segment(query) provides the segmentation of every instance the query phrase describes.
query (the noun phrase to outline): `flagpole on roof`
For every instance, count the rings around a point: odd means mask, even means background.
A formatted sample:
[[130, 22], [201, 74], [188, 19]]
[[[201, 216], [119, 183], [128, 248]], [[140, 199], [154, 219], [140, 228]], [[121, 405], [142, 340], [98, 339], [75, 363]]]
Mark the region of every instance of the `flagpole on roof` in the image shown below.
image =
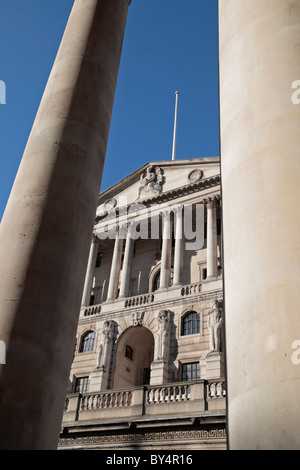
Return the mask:
[[175, 93], [176, 98], [175, 101], [175, 111], [174, 124], [173, 143], [172, 156], [172, 160], [175, 160], [176, 156], [176, 147], [177, 129], [177, 121], [178, 105], [178, 101], [179, 93], [177, 90]]

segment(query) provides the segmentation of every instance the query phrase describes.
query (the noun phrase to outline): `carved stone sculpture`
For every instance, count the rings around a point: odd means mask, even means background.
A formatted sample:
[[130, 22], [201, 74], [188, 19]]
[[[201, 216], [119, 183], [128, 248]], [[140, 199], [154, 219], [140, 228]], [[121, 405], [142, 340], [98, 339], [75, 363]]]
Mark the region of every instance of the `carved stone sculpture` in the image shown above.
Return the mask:
[[156, 195], [158, 195], [162, 193], [164, 181], [165, 179], [163, 175], [163, 171], [160, 167], [155, 167], [151, 165], [146, 170], [146, 171], [141, 174], [140, 181], [139, 194], [139, 198], [144, 197], [150, 197]]
[[170, 334], [170, 310], [160, 310], [158, 317], [158, 331], [156, 341], [155, 356], [155, 360], [161, 360], [168, 361], [169, 354]]
[[141, 326], [143, 322], [144, 314], [146, 312], [134, 312], [132, 315], [132, 322], [133, 326]]
[[100, 350], [99, 352], [97, 368], [100, 369], [106, 370], [108, 366], [111, 354], [113, 340], [114, 334], [114, 321], [105, 321], [104, 324], [101, 341]]
[[209, 330], [210, 350], [212, 352], [221, 352], [222, 333], [223, 317], [222, 313], [222, 309], [218, 301], [214, 301], [212, 306], [212, 310], [208, 314], [208, 326]]

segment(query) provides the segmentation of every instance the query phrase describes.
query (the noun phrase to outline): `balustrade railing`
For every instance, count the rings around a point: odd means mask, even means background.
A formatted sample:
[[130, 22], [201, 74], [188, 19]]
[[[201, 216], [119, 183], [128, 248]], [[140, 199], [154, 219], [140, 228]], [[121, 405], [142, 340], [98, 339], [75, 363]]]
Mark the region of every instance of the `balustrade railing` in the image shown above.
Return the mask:
[[225, 398], [226, 394], [226, 391], [225, 382], [220, 380], [218, 381], [209, 381], [206, 386], [207, 388], [207, 397], [211, 399], [224, 398]]
[[154, 386], [144, 386], [128, 389], [100, 391], [96, 393], [72, 394], [67, 396], [65, 404], [64, 422], [66, 422], [95, 419], [111, 419], [124, 418], [132, 416], [158, 415], [171, 415], [174, 413], [198, 413], [202, 410], [203, 412], [211, 410], [225, 412], [225, 397], [226, 393], [225, 382], [222, 378], [218, 380], [202, 380], [194, 382], [185, 382], [166, 384]]
[[[123, 302], [123, 308], [130, 308], [144, 306], [155, 303], [157, 301], [161, 301], [161, 298], [159, 296], [155, 297], [155, 293], [147, 293], [139, 295], [133, 296], [125, 299], [119, 298], [115, 299], [114, 302]], [[203, 293], [203, 282], [198, 282], [193, 284], [189, 284], [179, 287], [176, 291], [176, 298], [179, 298], [189, 296], [198, 295]], [[105, 312], [105, 301], [103, 303], [91, 306], [85, 307], [82, 314], [84, 316], [88, 316], [95, 315], [101, 313], [103, 307]], [[172, 289], [174, 290], [174, 286]]]
[[184, 286], [181, 289], [181, 294], [182, 296], [198, 294], [201, 293], [201, 283], [195, 283], [197, 284], [192, 284]]
[[149, 294], [141, 295], [132, 297], [125, 300], [124, 305], [125, 308], [130, 307], [142, 305], [145, 305], [154, 302], [154, 294], [150, 293]]
[[123, 407], [130, 406], [132, 398], [132, 391], [109, 391], [107, 392], [96, 393], [90, 394], [86, 394], [81, 397], [81, 401], [80, 408], [81, 411], [102, 409]]
[[190, 400], [191, 385], [185, 384], [179, 384], [177, 385], [166, 385], [164, 386], [147, 388], [146, 393], [146, 404], [164, 403], [168, 403], [180, 401], [186, 401]]

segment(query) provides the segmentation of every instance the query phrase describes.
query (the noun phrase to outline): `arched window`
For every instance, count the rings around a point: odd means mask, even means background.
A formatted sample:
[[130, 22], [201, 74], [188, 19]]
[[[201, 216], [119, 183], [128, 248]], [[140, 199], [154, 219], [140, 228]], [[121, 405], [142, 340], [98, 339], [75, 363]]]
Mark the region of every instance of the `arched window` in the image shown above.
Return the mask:
[[[160, 278], [161, 274], [160, 269], [155, 275], [153, 282], [153, 292], [159, 289], [160, 287]], [[171, 267], [170, 272], [170, 286], [174, 285], [173, 284], [174, 273], [174, 269], [175, 268]]]
[[94, 348], [95, 336], [95, 332], [91, 331], [89, 331], [83, 335], [81, 342], [80, 351], [78, 352], [85, 352], [92, 351]]
[[153, 285], [153, 291], [155, 291], [159, 289], [160, 285], [160, 269], [156, 274], [154, 278]]
[[182, 333], [183, 335], [187, 335], [196, 334], [200, 332], [200, 317], [199, 313], [192, 311], [194, 312], [190, 312], [184, 316], [183, 320], [182, 329]]

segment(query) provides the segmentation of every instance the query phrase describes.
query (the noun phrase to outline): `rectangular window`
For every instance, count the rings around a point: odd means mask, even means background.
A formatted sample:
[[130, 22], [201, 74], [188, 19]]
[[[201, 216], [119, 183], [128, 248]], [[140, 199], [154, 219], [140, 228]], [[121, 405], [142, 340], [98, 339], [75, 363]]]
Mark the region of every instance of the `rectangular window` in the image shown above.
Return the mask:
[[132, 360], [133, 358], [133, 349], [128, 345], [126, 345], [125, 351], [125, 355], [128, 359]]
[[148, 385], [150, 384], [151, 370], [150, 368], [144, 368], [143, 375], [143, 385]]
[[100, 251], [97, 255], [96, 262], [96, 267], [100, 267], [101, 265], [102, 257], [103, 253], [101, 252]]
[[182, 381], [187, 381], [187, 382], [196, 380], [200, 380], [200, 367], [199, 362], [194, 362], [196, 363], [188, 363], [182, 364]]
[[86, 393], [88, 390], [88, 385], [89, 377], [82, 377], [76, 379], [75, 388], [75, 393]]

